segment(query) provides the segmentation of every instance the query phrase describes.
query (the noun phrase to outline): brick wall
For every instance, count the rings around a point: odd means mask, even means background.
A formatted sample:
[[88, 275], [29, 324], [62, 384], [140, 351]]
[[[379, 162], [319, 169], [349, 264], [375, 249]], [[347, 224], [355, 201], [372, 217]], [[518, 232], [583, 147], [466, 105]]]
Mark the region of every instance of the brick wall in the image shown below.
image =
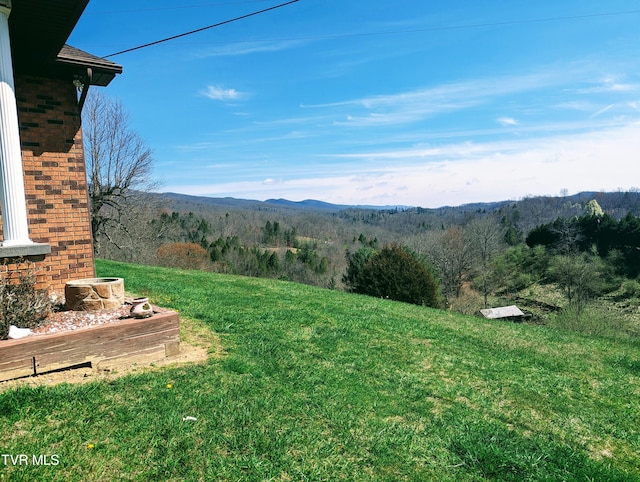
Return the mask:
[[50, 292], [64, 293], [64, 283], [70, 280], [95, 276], [83, 146], [76, 90], [71, 81], [22, 76], [15, 78], [29, 230], [31, 241], [50, 244], [52, 253], [36, 263], [39, 288], [48, 288]]

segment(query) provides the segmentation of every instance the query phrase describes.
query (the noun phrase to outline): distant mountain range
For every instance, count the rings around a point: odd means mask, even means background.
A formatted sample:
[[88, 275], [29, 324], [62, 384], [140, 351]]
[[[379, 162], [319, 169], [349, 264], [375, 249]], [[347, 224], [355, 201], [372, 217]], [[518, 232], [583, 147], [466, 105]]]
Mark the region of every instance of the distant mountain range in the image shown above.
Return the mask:
[[429, 212], [436, 214], [444, 214], [452, 212], [464, 213], [477, 212], [492, 212], [506, 205], [513, 205], [523, 209], [527, 206], [544, 204], [550, 206], [551, 211], [556, 211], [559, 204], [583, 205], [593, 199], [597, 200], [605, 211], [615, 217], [621, 217], [627, 212], [640, 214], [640, 191], [633, 191], [601, 192], [587, 191], [568, 196], [546, 196], [526, 197], [518, 201], [510, 200], [487, 202], [470, 203], [457, 206], [443, 206], [436, 208], [424, 208], [412, 206], [396, 205], [377, 206], [373, 205], [355, 205], [335, 204], [317, 200], [292, 201], [285, 199], [269, 199], [265, 201], [242, 199], [227, 197], [222, 198], [202, 196], [194, 196], [170, 192], [154, 194], [164, 202], [170, 208], [176, 210], [186, 210], [219, 206], [232, 208], [261, 210], [282, 210], [296, 212], [304, 211], [330, 214], [352, 209], [381, 211], [386, 210]]
[[194, 203], [202, 205], [223, 206], [242, 208], [253, 207], [255, 208], [261, 206], [266, 207], [271, 206], [281, 208], [288, 208], [300, 210], [330, 212], [338, 212], [347, 209], [367, 209], [376, 210], [409, 209], [413, 206], [390, 206], [354, 205], [334, 204], [317, 200], [292, 201], [285, 199], [269, 199], [264, 201], [241, 199], [227, 197], [221, 198], [201, 196], [194, 196], [169, 192], [160, 194], [163, 198], [179, 202]]
[[296, 208], [330, 211], [339, 211], [347, 209], [366, 209], [379, 210], [402, 209], [412, 208], [414, 206], [388, 205], [384, 206], [364, 205], [352, 205], [334, 204], [316, 200], [291, 201], [284, 199], [268, 199], [263, 203]]

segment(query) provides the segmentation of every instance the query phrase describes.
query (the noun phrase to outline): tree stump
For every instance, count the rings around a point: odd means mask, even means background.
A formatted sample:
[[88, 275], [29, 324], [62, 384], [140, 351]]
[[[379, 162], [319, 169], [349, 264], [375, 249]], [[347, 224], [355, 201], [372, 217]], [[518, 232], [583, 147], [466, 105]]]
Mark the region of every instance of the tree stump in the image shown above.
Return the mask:
[[120, 308], [124, 303], [124, 282], [122, 278], [91, 278], [87, 279], [76, 280], [67, 282], [65, 286], [66, 309], [77, 311], [91, 311], [105, 309], [113, 309]]

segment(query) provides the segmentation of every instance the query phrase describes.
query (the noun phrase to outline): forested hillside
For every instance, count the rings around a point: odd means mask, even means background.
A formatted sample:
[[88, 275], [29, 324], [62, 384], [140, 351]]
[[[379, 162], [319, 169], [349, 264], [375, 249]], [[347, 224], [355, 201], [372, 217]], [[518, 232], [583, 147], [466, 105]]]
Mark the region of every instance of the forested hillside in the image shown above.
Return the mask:
[[[337, 206], [313, 201], [294, 203], [282, 200], [262, 202], [246, 200], [205, 198], [171, 194], [139, 194], [129, 199], [130, 207], [116, 229], [95, 243], [98, 258], [287, 280], [334, 289], [367, 293], [370, 288], [354, 285], [353, 270], [363, 268], [385, 245], [399, 245], [431, 274], [436, 282], [440, 306], [474, 315], [483, 307], [516, 304], [526, 310], [531, 321], [574, 323], [576, 316], [583, 320], [592, 309], [606, 309], [623, 317], [623, 331], [636, 333], [637, 329], [637, 307], [640, 296], [640, 192], [619, 192], [610, 193], [581, 193], [573, 196], [530, 197], [517, 200], [428, 209], [416, 207], [370, 208]], [[395, 293], [399, 287], [388, 285], [385, 289]], [[602, 312], [594, 318], [603, 319]]]

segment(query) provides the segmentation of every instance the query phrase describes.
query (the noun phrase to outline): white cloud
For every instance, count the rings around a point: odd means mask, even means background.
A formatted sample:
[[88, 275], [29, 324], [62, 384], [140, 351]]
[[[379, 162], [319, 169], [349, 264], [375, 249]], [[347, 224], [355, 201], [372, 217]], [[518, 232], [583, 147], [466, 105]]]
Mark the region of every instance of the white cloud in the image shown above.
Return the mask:
[[195, 57], [200, 58], [230, 56], [236, 56], [247, 55], [256, 53], [275, 52], [297, 47], [308, 43], [304, 40], [282, 40], [278, 41], [251, 41], [231, 42], [224, 45], [210, 48], [197, 53]]
[[590, 118], [594, 118], [610, 110], [614, 107], [614, 104], [610, 104], [598, 110], [591, 115]]
[[631, 83], [625, 83], [621, 82], [614, 76], [608, 76], [593, 86], [580, 89], [576, 89], [578, 94], [590, 94], [613, 93], [626, 93], [640, 90], [640, 85]]
[[511, 117], [501, 117], [497, 119], [497, 122], [503, 126], [513, 126], [518, 125], [518, 121], [515, 119]]
[[225, 101], [240, 100], [246, 97], [246, 94], [240, 92], [235, 89], [231, 88], [224, 88], [219, 86], [213, 85], [209, 85], [206, 90], [201, 93], [210, 99], [214, 100]]
[[603, 83], [604, 89], [609, 91], [616, 92], [628, 92], [637, 90], [639, 86], [632, 84], [619, 82], [617, 78], [613, 76], [605, 78]]
[[489, 104], [502, 97], [536, 90], [566, 82], [560, 72], [550, 71], [526, 75], [479, 79], [465, 82], [454, 82], [429, 88], [384, 95], [376, 95], [325, 104], [301, 104], [303, 108], [341, 109], [349, 111], [343, 117], [344, 121], [336, 121], [335, 125], [360, 127], [380, 125], [396, 125], [419, 121], [439, 114], [458, 111]]

